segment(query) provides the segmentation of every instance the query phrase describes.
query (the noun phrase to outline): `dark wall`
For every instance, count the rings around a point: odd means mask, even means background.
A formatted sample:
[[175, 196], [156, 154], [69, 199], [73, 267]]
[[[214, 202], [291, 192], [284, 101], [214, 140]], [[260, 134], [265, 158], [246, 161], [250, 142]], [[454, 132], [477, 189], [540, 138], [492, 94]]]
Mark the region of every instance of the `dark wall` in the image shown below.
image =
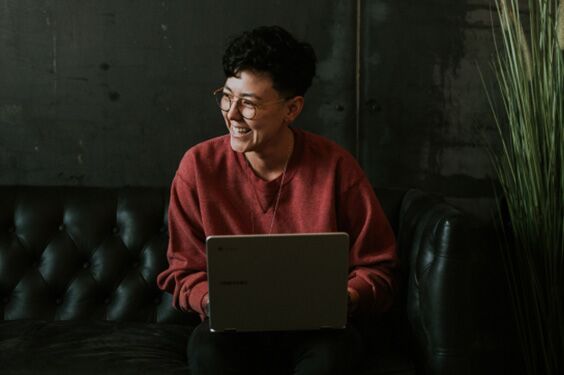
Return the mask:
[[492, 17], [496, 17], [490, 0], [433, 0], [415, 1], [374, 0], [362, 2], [360, 108], [360, 160], [373, 181], [391, 187], [417, 187], [450, 197], [452, 201], [487, 218], [492, 205], [492, 171], [489, 150], [497, 149], [497, 137], [480, 72], [491, 90], [493, 76], [490, 67], [493, 51]]
[[116, 0], [86, 1], [64, 0], [0, 0], [0, 184], [125, 186], [130, 185], [168, 185], [183, 152], [193, 144], [224, 132], [222, 119], [210, 95], [223, 81], [220, 59], [227, 37], [259, 24], [280, 24], [313, 44], [319, 57], [318, 75], [307, 97], [306, 111], [296, 125], [333, 138], [357, 156], [374, 185], [399, 188], [418, 187], [447, 195], [457, 201], [488, 202], [491, 195], [489, 162], [481, 135], [493, 140], [491, 119], [475, 63], [486, 68], [492, 48], [489, 0], [403, 0], [326, 0], [322, 3], [312, 0], [261, 1]]

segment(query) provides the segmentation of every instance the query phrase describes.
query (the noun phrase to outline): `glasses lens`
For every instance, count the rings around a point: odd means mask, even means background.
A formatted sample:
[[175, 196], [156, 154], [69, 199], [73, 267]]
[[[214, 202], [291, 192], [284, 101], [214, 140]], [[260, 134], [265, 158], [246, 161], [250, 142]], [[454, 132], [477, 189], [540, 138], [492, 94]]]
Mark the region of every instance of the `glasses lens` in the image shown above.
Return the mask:
[[230, 97], [221, 91], [214, 94], [217, 103], [221, 110], [225, 111], [229, 111], [231, 104]]
[[[236, 100], [237, 108], [242, 117], [246, 119], [253, 119], [256, 113], [256, 108], [254, 104], [245, 102], [246, 101]], [[227, 112], [231, 109], [232, 101], [229, 95], [221, 91], [217, 91], [219, 92], [213, 93], [217, 104], [222, 111]]]
[[256, 108], [253, 106], [248, 106], [243, 104], [239, 106], [239, 110], [241, 114], [241, 116], [245, 118], [245, 119], [249, 119], [249, 120], [254, 118], [256, 112]]

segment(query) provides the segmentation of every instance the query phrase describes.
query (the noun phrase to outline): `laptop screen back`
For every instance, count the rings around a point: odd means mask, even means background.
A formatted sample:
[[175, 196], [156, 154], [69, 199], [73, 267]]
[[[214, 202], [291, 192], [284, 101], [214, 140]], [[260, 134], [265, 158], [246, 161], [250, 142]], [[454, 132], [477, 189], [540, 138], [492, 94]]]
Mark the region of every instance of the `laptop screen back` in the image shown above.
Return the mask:
[[210, 306], [210, 330], [215, 331], [265, 331], [302, 330], [328, 328], [344, 328], [347, 320], [347, 288], [349, 236], [345, 233], [317, 233], [311, 234], [239, 235], [208, 237], [206, 242]]

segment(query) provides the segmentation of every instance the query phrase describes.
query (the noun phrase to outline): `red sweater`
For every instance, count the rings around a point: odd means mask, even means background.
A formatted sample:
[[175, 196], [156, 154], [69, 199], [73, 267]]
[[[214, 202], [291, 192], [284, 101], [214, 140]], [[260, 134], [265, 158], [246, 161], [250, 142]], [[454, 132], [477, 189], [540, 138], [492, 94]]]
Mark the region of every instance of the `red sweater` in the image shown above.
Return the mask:
[[[345, 150], [332, 141], [299, 129], [292, 129], [295, 136], [294, 151], [287, 167], [272, 233], [347, 232], [350, 237], [350, 272], [348, 285], [360, 294], [358, 312], [382, 312], [391, 305], [394, 288], [394, 272], [397, 262], [394, 235], [368, 180], [354, 158]], [[159, 275], [157, 282], [159, 287], [173, 294], [173, 305], [181, 310], [202, 313], [202, 301], [208, 291], [206, 268], [205, 238], [210, 235], [268, 233], [281, 178], [267, 182], [256, 176], [242, 154], [231, 150], [229, 134], [203, 142], [188, 150], [182, 159], [172, 184], [169, 211], [169, 244], [167, 253], [169, 268]]]

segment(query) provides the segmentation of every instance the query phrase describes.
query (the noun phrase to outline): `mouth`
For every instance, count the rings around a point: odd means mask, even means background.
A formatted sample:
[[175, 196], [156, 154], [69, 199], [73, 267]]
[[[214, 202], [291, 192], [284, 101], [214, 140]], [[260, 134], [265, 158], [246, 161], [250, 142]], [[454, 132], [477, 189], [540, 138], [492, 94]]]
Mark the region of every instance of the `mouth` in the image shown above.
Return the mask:
[[242, 136], [247, 134], [250, 133], [251, 129], [247, 127], [243, 127], [234, 125], [231, 125], [230, 130], [231, 130], [231, 134], [237, 136]]

